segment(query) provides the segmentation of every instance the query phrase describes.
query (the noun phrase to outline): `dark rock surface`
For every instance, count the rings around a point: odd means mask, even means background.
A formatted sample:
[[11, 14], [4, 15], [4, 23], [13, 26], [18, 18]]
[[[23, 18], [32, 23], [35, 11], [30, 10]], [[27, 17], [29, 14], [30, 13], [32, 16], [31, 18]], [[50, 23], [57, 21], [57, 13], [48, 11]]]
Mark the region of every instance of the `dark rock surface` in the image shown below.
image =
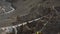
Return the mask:
[[[26, 25], [23, 26], [23, 25], [21, 27], [17, 27], [18, 33], [17, 34], [33, 34], [33, 33], [35, 34], [37, 31], [40, 31], [42, 29], [42, 27], [44, 27], [42, 31], [42, 34], [57, 34], [60, 33], [60, 0], [6, 0], [8, 2], [12, 3], [12, 5], [15, 8], [15, 12], [13, 12], [13, 14], [10, 17], [8, 17], [9, 18], [3, 21], [0, 22], [2, 25], [1, 26], [11, 26], [11, 25], [16, 25], [21, 23], [30, 21], [30, 20], [33, 20], [40, 17], [43, 17], [41, 20], [36, 21], [29, 24], [28, 22]], [[48, 24], [44, 27], [44, 23], [46, 23], [48, 21]], [[55, 7], [53, 8], [53, 6]], [[43, 16], [44, 16], [44, 17]]]

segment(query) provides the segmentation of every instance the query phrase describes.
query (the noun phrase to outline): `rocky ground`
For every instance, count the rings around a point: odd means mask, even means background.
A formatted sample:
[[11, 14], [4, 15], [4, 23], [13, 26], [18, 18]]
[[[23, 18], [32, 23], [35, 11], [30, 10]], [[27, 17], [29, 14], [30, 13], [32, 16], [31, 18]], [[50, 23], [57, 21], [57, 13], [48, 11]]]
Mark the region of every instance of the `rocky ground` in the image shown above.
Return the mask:
[[[11, 25], [16, 25], [22, 23], [22, 22], [26, 22], [30, 20], [36, 19], [36, 18], [43, 17], [41, 20], [38, 20], [39, 21], [33, 22], [30, 24], [29, 23], [27, 25], [24, 26], [21, 26], [21, 27], [17, 27], [18, 33], [17, 34], [28, 34], [29, 32], [30, 34], [35, 34], [36, 32], [40, 32], [40, 31], [43, 28], [43, 30], [42, 30], [42, 34], [60, 34], [60, 10], [59, 10], [60, 9], [60, 0], [12, 0], [12, 1], [7, 0], [12, 3], [12, 5], [15, 8], [15, 11], [7, 19], [0, 21], [0, 24], [1, 26], [0, 27], [4, 27], [4, 26], [11, 26]], [[46, 26], [44, 26], [44, 23], [46, 23], [48, 21], [48, 24]], [[44, 16], [44, 17], [43, 16]], [[1, 24], [2, 24], [2, 25]], [[44, 27], [44, 28], [43, 27]]]

